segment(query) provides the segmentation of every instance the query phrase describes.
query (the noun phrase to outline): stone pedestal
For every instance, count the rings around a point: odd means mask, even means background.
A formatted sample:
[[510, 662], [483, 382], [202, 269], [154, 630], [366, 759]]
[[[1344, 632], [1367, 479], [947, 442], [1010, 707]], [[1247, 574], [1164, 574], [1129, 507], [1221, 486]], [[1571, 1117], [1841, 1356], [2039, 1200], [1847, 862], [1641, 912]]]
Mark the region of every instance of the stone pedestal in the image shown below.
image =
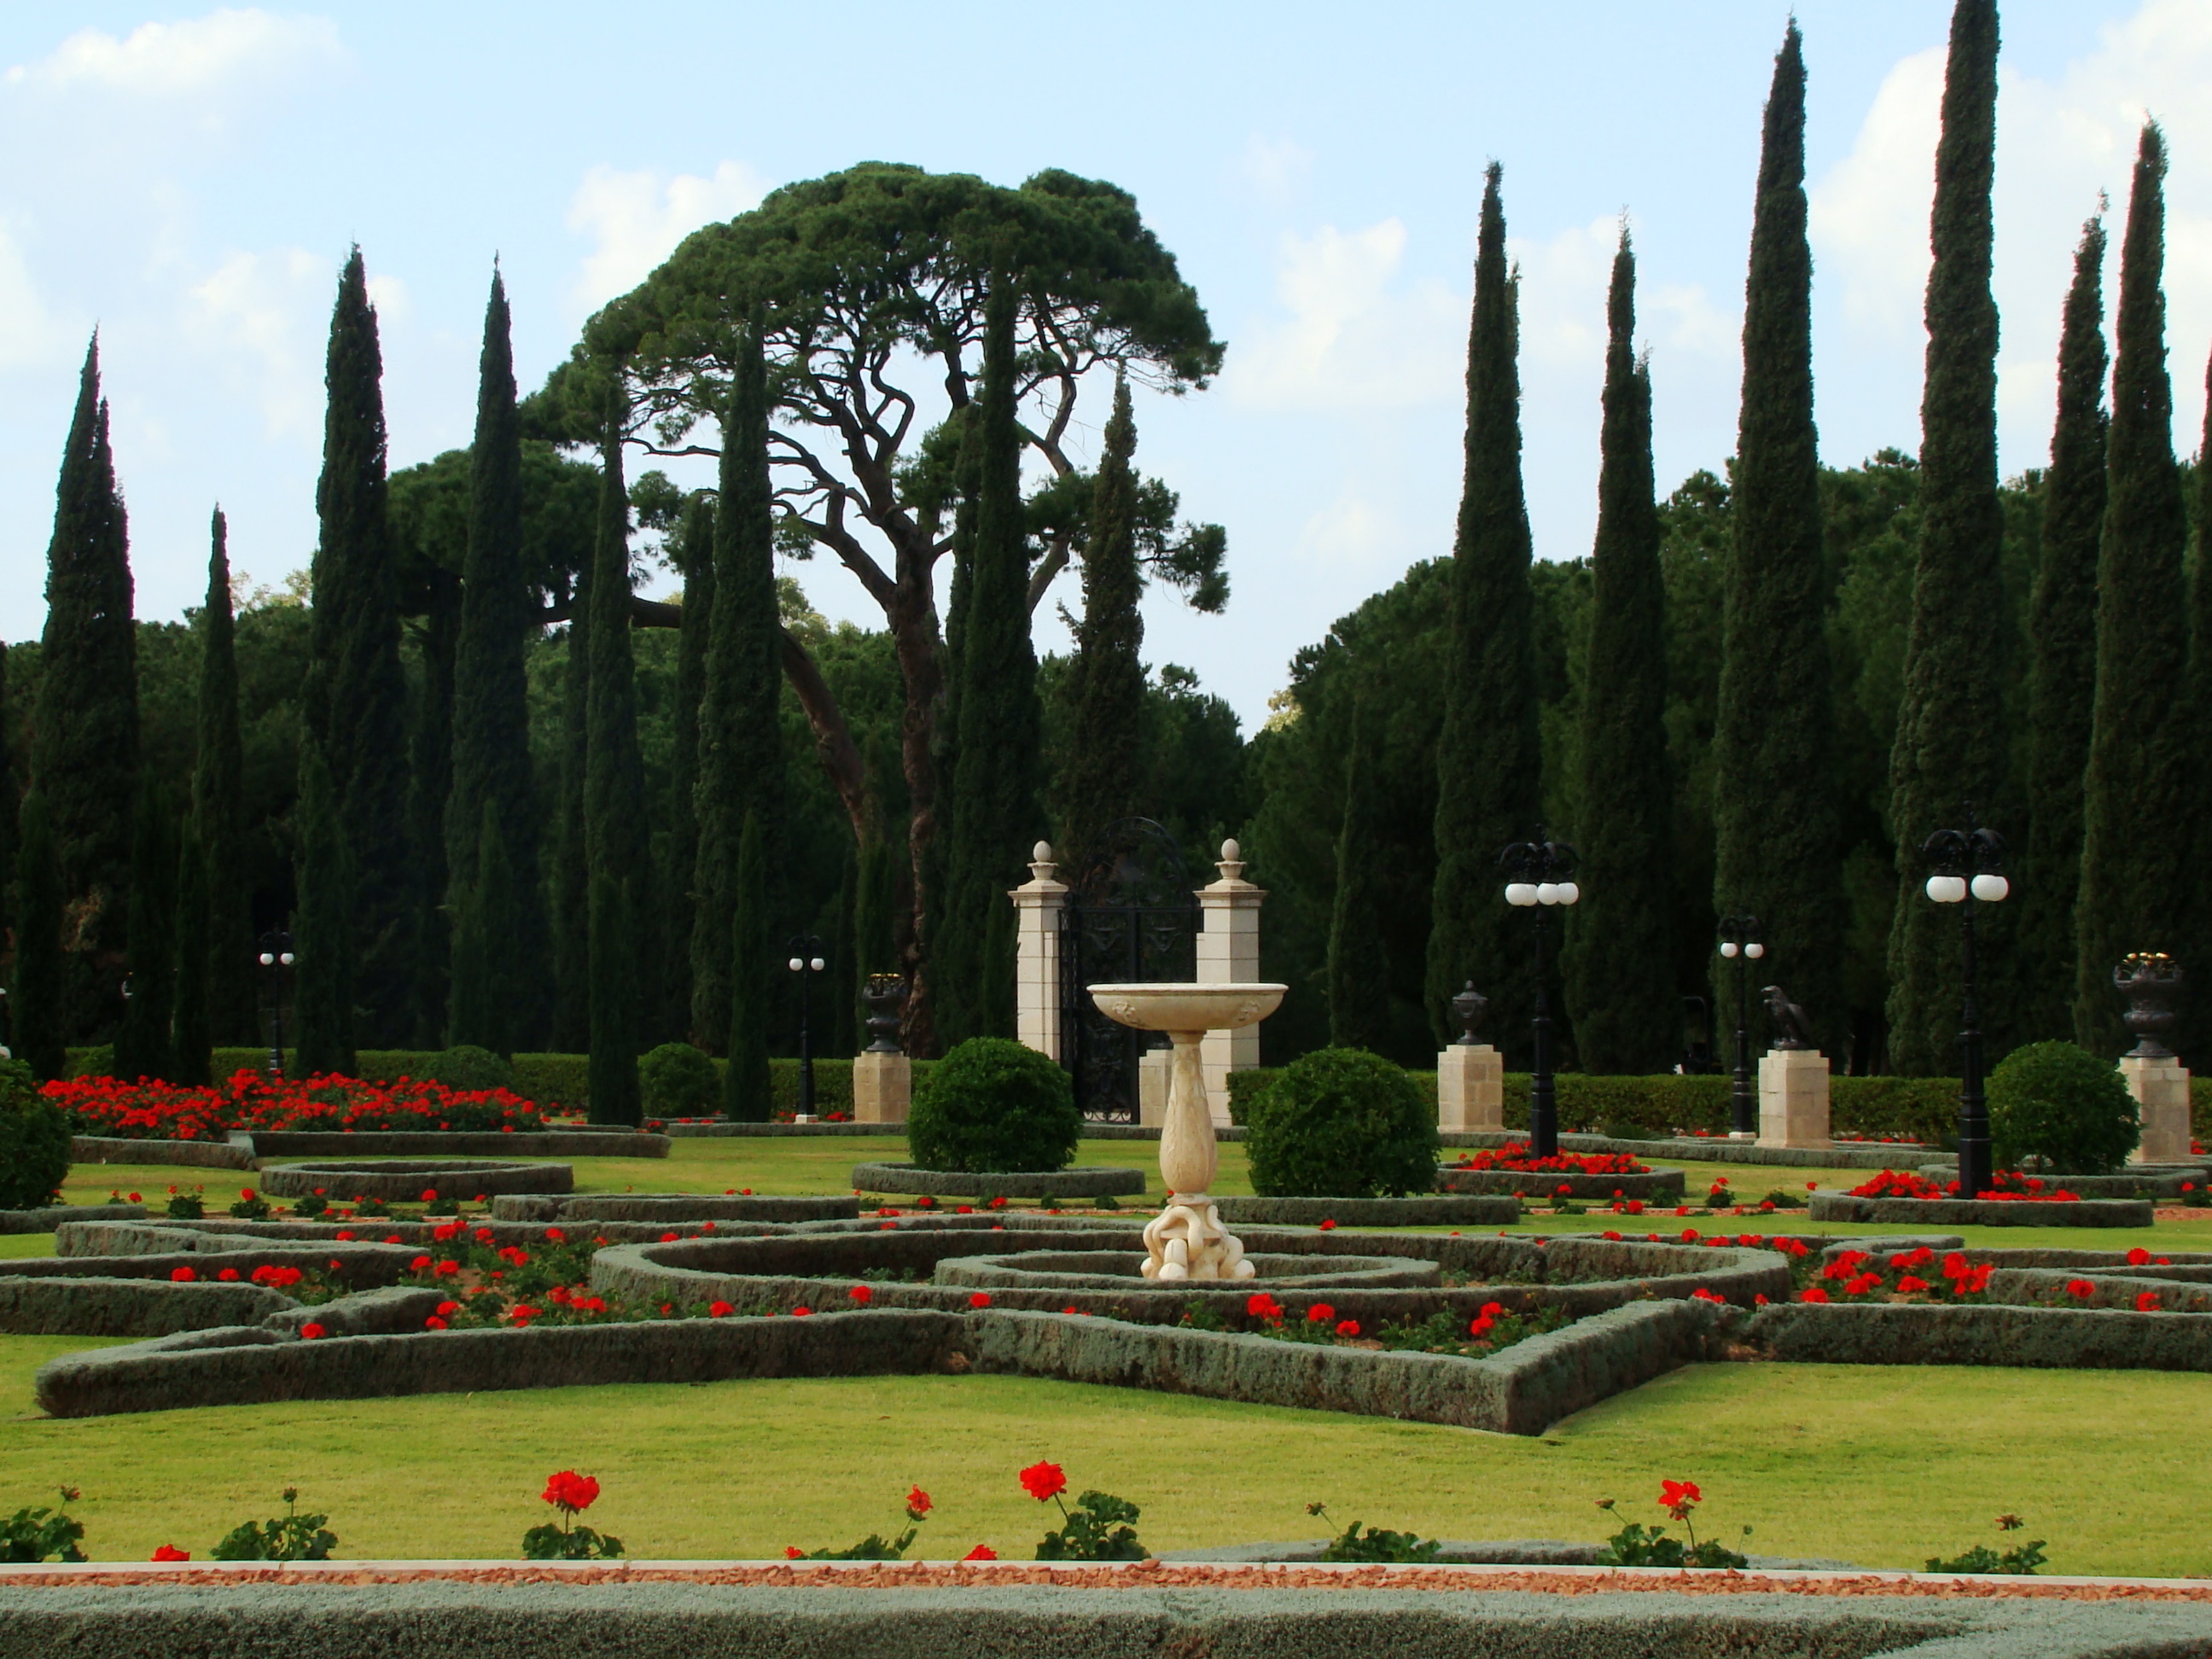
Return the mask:
[[1140, 1055], [1139, 1069], [1139, 1123], [1145, 1127], [1160, 1127], [1165, 1124], [1172, 1059], [1172, 1049], [1147, 1050]]
[[[1224, 842], [1217, 865], [1221, 878], [1195, 892], [1202, 914], [1201, 931], [1196, 941], [1196, 981], [1202, 983], [1251, 983], [1260, 980], [1259, 912], [1267, 891], [1241, 878], [1244, 865], [1237, 842]], [[1231, 1124], [1227, 1078], [1230, 1072], [1253, 1068], [1260, 1063], [1260, 1034], [1256, 1024], [1206, 1031], [1200, 1048], [1206, 1104], [1217, 1127]]]
[[2180, 1164], [2192, 1162], [2190, 1087], [2190, 1073], [2172, 1055], [2152, 1057], [2128, 1054], [2118, 1061], [2120, 1072], [2140, 1109], [2141, 1138], [2129, 1161], [2136, 1164]]
[[1492, 1045], [1454, 1043], [1439, 1052], [1437, 1069], [1438, 1127], [1442, 1132], [1503, 1131], [1503, 1057]]
[[1813, 1050], [1769, 1050], [1759, 1064], [1759, 1146], [1826, 1148], [1832, 1145], [1830, 1133], [1829, 1061], [1824, 1054]]
[[864, 1052], [854, 1058], [853, 1075], [854, 1116], [855, 1122], [902, 1125], [907, 1121], [911, 1097], [911, 1061], [906, 1054], [895, 1053]]
[[1050, 844], [1039, 841], [1033, 848], [1030, 881], [1008, 892], [1017, 911], [1017, 1039], [1057, 1062], [1062, 1060], [1060, 961], [1062, 915], [1069, 889], [1058, 880]]

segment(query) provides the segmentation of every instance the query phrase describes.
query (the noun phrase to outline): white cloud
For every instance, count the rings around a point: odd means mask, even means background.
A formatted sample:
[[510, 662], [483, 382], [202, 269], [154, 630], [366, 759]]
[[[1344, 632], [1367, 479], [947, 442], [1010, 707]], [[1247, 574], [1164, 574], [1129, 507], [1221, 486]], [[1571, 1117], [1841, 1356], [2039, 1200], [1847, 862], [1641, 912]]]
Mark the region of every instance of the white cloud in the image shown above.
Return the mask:
[[758, 174], [742, 162], [724, 160], [710, 178], [683, 173], [668, 179], [652, 171], [620, 172], [602, 164], [586, 172], [572, 200], [567, 220], [568, 228], [594, 241], [574, 289], [576, 301], [585, 309], [592, 309], [635, 286], [672, 252], [687, 234], [706, 223], [731, 217], [757, 204], [767, 187]]
[[1301, 529], [1297, 545], [1297, 562], [1311, 571], [1340, 579], [1348, 574], [1392, 572], [1404, 568], [1407, 538], [1396, 514], [1376, 503], [1358, 483], [1347, 482], [1333, 501], [1309, 517]]
[[1929, 263], [1929, 223], [1946, 54], [1939, 46], [1898, 62], [1876, 93], [1851, 153], [1809, 192], [1810, 233], [1818, 252], [1820, 275], [1843, 283], [1844, 313], [1851, 320], [1891, 334], [1917, 329]]
[[44, 303], [17, 240], [4, 226], [0, 226], [0, 368], [14, 368], [55, 361], [61, 354], [60, 343], [73, 330], [62, 326]]
[[264, 253], [234, 252], [185, 295], [185, 335], [228, 379], [258, 402], [268, 437], [313, 442], [319, 433], [323, 410], [322, 359], [329, 304], [335, 291], [336, 274], [329, 260], [297, 247]]
[[175, 97], [219, 89], [241, 79], [265, 79], [296, 72], [311, 64], [333, 62], [343, 54], [336, 25], [325, 17], [280, 17], [262, 10], [222, 9], [204, 16], [171, 23], [148, 22], [120, 38], [95, 28], [81, 29], [41, 61], [8, 69], [7, 82], [69, 91], [90, 88], [137, 96]]
[[1288, 202], [1304, 183], [1315, 158], [1311, 151], [1288, 137], [1270, 140], [1255, 132], [1250, 136], [1235, 168], [1236, 175], [1263, 199], [1276, 205]]

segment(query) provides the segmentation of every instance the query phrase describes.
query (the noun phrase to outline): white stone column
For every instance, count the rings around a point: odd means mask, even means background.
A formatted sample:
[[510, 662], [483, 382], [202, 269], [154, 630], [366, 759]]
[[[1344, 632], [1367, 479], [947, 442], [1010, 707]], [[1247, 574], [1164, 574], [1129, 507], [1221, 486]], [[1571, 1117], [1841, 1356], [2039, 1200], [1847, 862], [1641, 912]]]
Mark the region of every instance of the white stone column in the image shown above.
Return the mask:
[[[1222, 843], [1218, 879], [1195, 892], [1202, 912], [1202, 927], [1196, 941], [1196, 978], [1200, 983], [1253, 983], [1260, 980], [1259, 912], [1267, 891], [1241, 878], [1244, 866], [1237, 842], [1230, 839]], [[1209, 1030], [1201, 1042], [1202, 1071], [1210, 1113], [1217, 1127], [1231, 1124], [1227, 1079], [1230, 1072], [1255, 1067], [1260, 1060], [1259, 1025], [1255, 1024], [1231, 1030]]]
[[2130, 1053], [2118, 1062], [2122, 1076], [2139, 1107], [2141, 1137], [2128, 1162], [2151, 1164], [2183, 1164], [2201, 1161], [2192, 1158], [2190, 1086], [2191, 1073], [2171, 1054], [2150, 1057]]
[[1139, 1058], [1139, 1124], [1146, 1127], [1162, 1127], [1165, 1123], [1170, 1076], [1172, 1049], [1145, 1050]]
[[1825, 1054], [1808, 1049], [1773, 1049], [1762, 1057], [1759, 1066], [1759, 1132], [1757, 1142], [1759, 1146], [1830, 1148], [1830, 1066]]
[[1017, 909], [1017, 1035], [1019, 1042], [1057, 1061], [1063, 1061], [1060, 989], [1061, 922], [1069, 888], [1057, 880], [1053, 849], [1042, 840], [1033, 848], [1030, 881], [1008, 892]]
[[1437, 1069], [1438, 1127], [1442, 1132], [1503, 1131], [1503, 1057], [1492, 1044], [1455, 1043], [1440, 1050]]

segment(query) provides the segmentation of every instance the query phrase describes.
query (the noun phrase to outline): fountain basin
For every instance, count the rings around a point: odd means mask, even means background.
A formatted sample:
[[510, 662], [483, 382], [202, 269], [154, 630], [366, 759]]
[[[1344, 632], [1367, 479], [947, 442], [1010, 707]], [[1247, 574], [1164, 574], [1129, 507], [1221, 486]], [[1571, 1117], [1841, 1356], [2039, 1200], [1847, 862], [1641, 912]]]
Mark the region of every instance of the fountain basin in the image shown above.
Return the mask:
[[1199, 1034], [1207, 1030], [1237, 1029], [1255, 1024], [1275, 1011], [1288, 987], [1273, 983], [1218, 983], [1133, 982], [1097, 984], [1086, 988], [1100, 1010], [1118, 1023], [1137, 1029], [1176, 1033]]
[[[1143, 1260], [1125, 1251], [1034, 1250], [999, 1255], [950, 1257], [937, 1263], [932, 1281], [941, 1285], [1013, 1289], [1159, 1291], [1187, 1294], [1195, 1287], [1191, 1280], [1161, 1282], [1142, 1274]], [[1346, 1290], [1420, 1289], [1441, 1287], [1441, 1272], [1437, 1261], [1386, 1256], [1330, 1255], [1320, 1261], [1310, 1255], [1265, 1253], [1243, 1256], [1255, 1268], [1253, 1277], [1235, 1281], [1237, 1287], [1261, 1290], [1315, 1289]]]

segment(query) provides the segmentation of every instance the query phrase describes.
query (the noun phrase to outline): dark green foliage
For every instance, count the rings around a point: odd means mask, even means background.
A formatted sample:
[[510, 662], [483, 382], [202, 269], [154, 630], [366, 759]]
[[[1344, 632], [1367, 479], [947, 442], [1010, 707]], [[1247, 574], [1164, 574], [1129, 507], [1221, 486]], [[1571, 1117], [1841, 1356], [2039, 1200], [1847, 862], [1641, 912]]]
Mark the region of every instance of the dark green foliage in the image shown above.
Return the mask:
[[[1421, 1540], [1418, 1534], [1369, 1527], [1364, 1530], [1357, 1519], [1332, 1540], [1319, 1559], [1331, 1562], [1366, 1562], [1408, 1563], [1436, 1561], [1441, 1550], [1441, 1543], [1436, 1539]], [[1323, 1504], [1316, 1503], [1307, 1505], [1307, 1513], [1331, 1521]]]
[[1932, 1574], [1990, 1575], [2033, 1575], [2047, 1559], [2042, 1550], [2045, 1540], [2039, 1540], [1999, 1553], [1984, 1545], [1976, 1545], [1953, 1559], [1928, 1558], [1925, 1571]]
[[636, 931], [629, 885], [605, 872], [595, 871], [592, 876], [588, 918], [592, 948], [590, 955], [589, 1012], [590, 1121], [634, 1125], [641, 1120], [636, 1069], [640, 1007], [635, 963]]
[[1149, 1555], [1131, 1524], [1141, 1517], [1139, 1505], [1092, 1489], [1079, 1495], [1072, 1511], [1062, 1505], [1063, 1527], [1048, 1532], [1039, 1546], [1035, 1559], [1042, 1560], [1145, 1560]]
[[46, 798], [64, 905], [71, 912], [71, 954], [84, 953], [85, 982], [66, 995], [62, 1017], [72, 1027], [106, 1034], [117, 974], [104, 963], [118, 958], [126, 939], [128, 883], [140, 748], [132, 588], [125, 510], [115, 481], [106, 403], [100, 398], [96, 337], [86, 357], [59, 477], [55, 524], [48, 554], [47, 605], [32, 740], [31, 783]]
[[2106, 495], [2106, 458], [2108, 422], [2103, 406], [2107, 356], [2104, 335], [2101, 276], [2107, 239], [2100, 216], [2087, 222], [2076, 251], [2059, 346], [2057, 412], [2044, 493], [2040, 549], [2032, 598], [2028, 840], [2018, 891], [2021, 1031], [2034, 1039], [2071, 1033], [2078, 938], [2075, 901], [2081, 877], [2085, 779], [2093, 729], [2096, 678], [2099, 547]]
[[1641, 1523], [1629, 1522], [1609, 1538], [1598, 1557], [1598, 1565], [1670, 1568], [1696, 1567], [1742, 1569], [1748, 1565], [1747, 1558], [1710, 1540], [1685, 1546], [1684, 1541], [1668, 1535], [1663, 1527], [1645, 1528]]
[[661, 888], [666, 906], [665, 935], [671, 946], [665, 987], [667, 1002], [658, 1024], [673, 1031], [690, 1030], [691, 969], [690, 958], [696, 917], [695, 890], [699, 838], [696, 799], [700, 721], [713, 604], [714, 500], [702, 491], [689, 500], [675, 538], [676, 557], [684, 581], [672, 726], [672, 757], [669, 768], [667, 848]]
[[426, 615], [416, 636], [422, 678], [413, 705], [407, 805], [412, 889], [406, 919], [412, 950], [406, 985], [415, 1042], [436, 1042], [448, 1024], [452, 946], [446, 820], [452, 781], [453, 689], [461, 596], [459, 577], [441, 567], [431, 566], [421, 573]]
[[2116, 1068], [2072, 1042], [2048, 1040], [2016, 1049], [1991, 1071], [1987, 1085], [1993, 1154], [1996, 1168], [2017, 1170], [2035, 1159], [2040, 1167], [2061, 1174], [2098, 1175], [2117, 1170], [2139, 1141], [2138, 1105]]
[[[65, 1509], [26, 1506], [0, 1523], [0, 1560], [10, 1563], [37, 1563], [51, 1556], [65, 1562], [84, 1562], [88, 1559], [79, 1547], [85, 1530], [83, 1523], [68, 1516]], [[62, 1488], [61, 1496], [64, 1506], [79, 1495], [74, 1488]]]
[[[1809, 1012], [1826, 1052], [1842, 1054], [1844, 896], [1834, 781], [1835, 720], [1825, 610], [1821, 507], [1813, 401], [1809, 308], [1811, 270], [1804, 186], [1804, 72], [1800, 34], [1793, 21], [1778, 58], [1765, 120], [1747, 283], [1739, 448], [1731, 507], [1733, 544], [1723, 601], [1723, 652], [1713, 744], [1716, 856], [1713, 901], [1722, 914], [1755, 914], [1764, 922], [1767, 972]], [[1732, 991], [1717, 970], [1716, 994]]]
[[1443, 726], [1438, 745], [1432, 927], [1426, 951], [1425, 1000], [1432, 1030], [1449, 1035], [1449, 1001], [1471, 977], [1492, 998], [1491, 1033], [1510, 1054], [1521, 1050], [1532, 1009], [1525, 927], [1499, 897], [1496, 863], [1504, 845], [1529, 836], [1541, 808], [1540, 738], [1529, 580], [1531, 544], [1521, 478], [1516, 289], [1508, 265], [1498, 163], [1488, 167], [1480, 214], [1468, 364], [1464, 483], [1454, 544]]
[[942, 847], [942, 901], [928, 949], [936, 1035], [939, 1043], [1011, 1032], [1013, 1025], [1014, 913], [1005, 892], [1019, 878], [1024, 855], [1043, 827], [1037, 801], [1041, 718], [1028, 599], [1029, 561], [1020, 482], [1020, 440], [1017, 421], [1016, 277], [1002, 270], [994, 279], [986, 319], [982, 392], [969, 433], [978, 455], [972, 568], [958, 598], [958, 654], [949, 693], [957, 720], [956, 763]]
[[[1952, 23], [1932, 221], [1933, 261], [1927, 289], [1918, 549], [1903, 688], [1892, 754], [1891, 823], [1897, 844], [1897, 894], [1889, 942], [1888, 1049], [1890, 1069], [1906, 1075], [1930, 1075], [1949, 1068], [1960, 1023], [1961, 982], [1951, 916], [1926, 898], [1921, 845], [1929, 833], [1963, 823], [1962, 802], [1973, 801], [1984, 822], [1996, 821], [2010, 805], [2006, 687], [2009, 613], [2001, 568], [2004, 524], [1998, 496], [1996, 422], [1997, 310], [1990, 289], [1998, 24], [1995, 0], [1958, 0]], [[1992, 1027], [2009, 1028], [2010, 911], [1997, 907], [1981, 913], [1989, 943], [1981, 989], [1982, 1018]]]
[[653, 1049], [641, 1057], [639, 1066], [641, 1105], [645, 1117], [660, 1120], [710, 1115], [720, 1107], [720, 1085], [711, 1057], [689, 1043], [672, 1041]]
[[1067, 1073], [1045, 1055], [1009, 1039], [976, 1036], [955, 1046], [915, 1085], [907, 1131], [914, 1164], [924, 1169], [969, 1172], [1048, 1171], [1066, 1167], [1076, 1153], [1082, 1124]]
[[533, 1560], [578, 1560], [620, 1559], [626, 1553], [620, 1539], [600, 1534], [589, 1527], [567, 1527], [547, 1523], [526, 1529], [523, 1540], [523, 1558]]
[[326, 1528], [327, 1515], [301, 1515], [296, 1509], [296, 1489], [287, 1487], [283, 1495], [287, 1505], [287, 1514], [259, 1523], [246, 1522], [228, 1534], [209, 1552], [215, 1560], [327, 1560], [339, 1540]]
[[128, 999], [114, 1047], [114, 1073], [118, 1078], [173, 1079], [173, 1024], [175, 1006], [178, 851], [171, 805], [157, 781], [143, 775], [133, 840], [130, 912]]
[[301, 745], [299, 826], [298, 907], [293, 929], [297, 962], [294, 975], [294, 1073], [302, 1077], [331, 1073], [354, 1074], [355, 1040], [350, 848], [339, 820], [336, 788], [319, 744], [310, 739]]
[[[2196, 548], [2191, 590], [2191, 721], [2195, 733], [2202, 734], [2212, 720], [2212, 363], [2207, 363], [2205, 434], [2194, 468]], [[2181, 957], [2185, 963], [2212, 963], [2212, 873], [2197, 859], [2189, 920], [2190, 936]], [[2180, 1039], [2185, 1054], [2204, 1053], [2203, 1038], [2212, 1036], [2212, 1018], [2207, 1018], [2200, 1003], [2193, 1018], [2184, 1018]], [[2197, 823], [2212, 808], [2212, 769], [2206, 768], [2201, 739], [2195, 751], [2193, 772], [2197, 791]]]
[[435, 1055], [415, 1075], [439, 1082], [456, 1091], [474, 1091], [515, 1088], [515, 1068], [508, 1060], [484, 1048], [468, 1044], [455, 1044]]
[[380, 387], [380, 348], [360, 249], [355, 247], [340, 277], [326, 359], [327, 403], [323, 465], [317, 500], [320, 538], [313, 564], [315, 660], [324, 670], [323, 696], [308, 702], [309, 731], [320, 740], [351, 862], [349, 911], [354, 949], [353, 989], [370, 1041], [392, 1042], [413, 1023], [410, 982], [416, 939], [412, 915], [419, 896], [406, 809], [410, 780], [404, 680], [401, 664], [398, 578], [387, 511], [386, 438]]
[[771, 955], [765, 834], [757, 813], [747, 812], [741, 829], [733, 876], [726, 887], [732, 902], [732, 945], [727, 977], [732, 1002], [727, 1022], [728, 1064], [725, 1071], [723, 1103], [726, 1114], [737, 1121], [767, 1121], [772, 1115], [769, 1074], [769, 1029], [776, 969]]
[[204, 975], [206, 1018], [211, 1038], [227, 1043], [253, 1041], [258, 1023], [254, 971], [253, 896], [248, 866], [247, 797], [241, 726], [236, 622], [233, 611], [225, 517], [219, 507], [213, 513], [207, 596], [199, 618], [200, 649], [196, 707], [197, 739], [191, 782], [191, 817], [204, 857], [207, 905], [199, 957], [179, 957], [183, 972]]
[[1255, 1190], [1262, 1196], [1364, 1196], [1429, 1192], [1434, 1185], [1437, 1137], [1434, 1109], [1401, 1066], [1371, 1054], [1349, 1048], [1327, 1048], [1293, 1060], [1249, 1107], [1247, 1146]]
[[517, 874], [507, 853], [498, 801], [488, 798], [482, 803], [480, 839], [471, 882], [453, 886], [451, 1018], [447, 1034], [455, 1043], [472, 1043], [505, 1054], [517, 1048], [530, 979], [516, 959], [524, 945], [515, 932], [501, 927], [501, 920], [518, 917]]
[[589, 906], [585, 812], [590, 672], [591, 580], [589, 565], [579, 574], [562, 663], [559, 781], [550, 890], [556, 988], [551, 1043], [557, 1051], [582, 1052], [589, 1046]]
[[0, 1059], [0, 1210], [40, 1209], [55, 1202], [70, 1164], [70, 1131], [67, 1115], [40, 1097], [33, 1067], [21, 1058]]
[[774, 860], [781, 807], [779, 699], [781, 633], [774, 564], [774, 530], [768, 459], [769, 404], [759, 331], [744, 331], [724, 428], [719, 497], [711, 523], [713, 556], [710, 608], [699, 620], [709, 629], [698, 713], [696, 860], [690, 883], [695, 912], [690, 939], [693, 1037], [709, 1051], [730, 1046], [738, 975], [731, 957], [739, 902], [734, 884], [748, 818], [755, 818], [763, 841], [763, 869]]
[[1584, 896], [1570, 918], [1562, 964], [1577, 1059], [1583, 1070], [1613, 1073], [1663, 1073], [1679, 1059], [1680, 1017], [1669, 945], [1674, 930], [1673, 800], [1668, 762], [1665, 594], [1651, 449], [1651, 391], [1649, 367], [1634, 355], [1634, 258], [1625, 228], [1612, 273], [1607, 377], [1603, 402], [1599, 519], [1593, 550], [1589, 634], [1581, 714], [1580, 799], [1574, 822]]
[[1076, 631], [1077, 651], [1060, 688], [1071, 714], [1072, 743], [1057, 784], [1065, 853], [1075, 860], [1090, 856], [1107, 827], [1136, 813], [1139, 738], [1146, 682], [1141, 654], [1144, 635], [1134, 523], [1136, 480], [1132, 466], [1136, 435], [1126, 377], [1117, 380], [1091, 506], [1091, 544], [1083, 568], [1084, 616]]
[[43, 793], [35, 787], [23, 798], [20, 813], [15, 881], [17, 901], [14, 940], [14, 974], [9, 1000], [9, 1045], [41, 1081], [59, 1079], [65, 1072], [64, 960], [61, 939], [63, 908], [60, 873], [50, 816]]
[[1328, 986], [1330, 1043], [1336, 1048], [1377, 1049], [1388, 1040], [1390, 1020], [1389, 965], [1377, 911], [1375, 863], [1378, 855], [1376, 794], [1371, 781], [1371, 750], [1361, 738], [1358, 710], [1354, 709], [1352, 748], [1346, 763], [1342, 806], [1335, 863], [1336, 885], [1328, 933]]
[[2112, 408], [2108, 447], [2108, 497], [2100, 545], [2097, 674], [2094, 726], [2086, 785], [2075, 1018], [2075, 1040], [2094, 1054], [2115, 1054], [2126, 1044], [2110, 974], [2128, 952], [2182, 949], [2182, 919], [2195, 878], [2191, 837], [2176, 828], [2188, 822], [2196, 794], [2189, 709], [2182, 695], [2188, 671], [2185, 502], [2171, 440], [2172, 397], [2166, 362], [2162, 290], [2164, 139], [2154, 122], [2143, 127], [2122, 251]]
[[17, 839], [21, 790], [15, 755], [15, 747], [9, 708], [8, 662], [6, 642], [0, 639], [0, 937], [6, 937], [13, 927]]
[[183, 827], [176, 892], [173, 1038], [169, 1080], [182, 1085], [210, 1085], [213, 1042], [209, 1005], [210, 988], [209, 933], [210, 909], [207, 864], [198, 824], [188, 817]]

